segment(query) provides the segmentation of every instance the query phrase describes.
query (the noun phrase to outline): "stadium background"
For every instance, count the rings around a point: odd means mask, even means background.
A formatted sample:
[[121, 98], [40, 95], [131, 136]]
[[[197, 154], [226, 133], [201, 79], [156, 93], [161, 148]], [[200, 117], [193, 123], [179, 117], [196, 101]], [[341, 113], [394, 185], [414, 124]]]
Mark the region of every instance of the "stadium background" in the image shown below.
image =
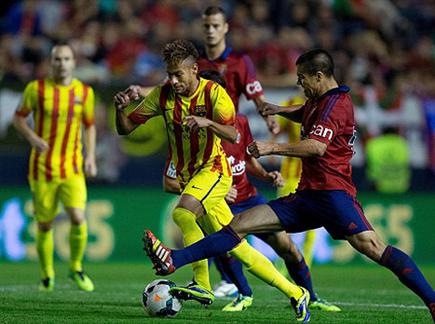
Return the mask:
[[[168, 217], [175, 197], [162, 192], [161, 177], [166, 155], [166, 139], [162, 121], [156, 118], [127, 137], [118, 137], [114, 131], [114, 113], [111, 101], [114, 93], [133, 83], [153, 86], [165, 77], [163, 65], [159, 57], [160, 45], [174, 38], [187, 38], [201, 46], [201, 13], [208, 4], [222, 5], [230, 16], [229, 42], [234, 49], [248, 52], [254, 62], [268, 101], [279, 103], [297, 93], [294, 60], [300, 53], [315, 46], [330, 50], [336, 61], [337, 80], [352, 87], [356, 108], [359, 136], [353, 161], [355, 182], [367, 215], [384, 238], [409, 253], [420, 263], [435, 263], [435, 242], [432, 238], [435, 221], [433, 204], [435, 196], [435, 4], [431, 1], [366, 1], [362, 0], [274, 1], [257, 0], [235, 1], [142, 1], [80, 0], [72, 1], [36, 0], [30, 1], [2, 1], [0, 12], [0, 261], [36, 260], [34, 245], [34, 224], [31, 217], [31, 199], [26, 180], [29, 145], [12, 129], [11, 120], [26, 82], [47, 75], [49, 68], [47, 58], [52, 44], [58, 39], [70, 39], [76, 50], [78, 64], [75, 76], [93, 86], [97, 96], [96, 119], [98, 135], [97, 153], [98, 177], [88, 183], [89, 201], [88, 210], [90, 241], [86, 256], [89, 262], [143, 260], [140, 238], [145, 225], [176, 243], [175, 230]], [[369, 139], [379, 136], [385, 126], [396, 128], [407, 141], [410, 152], [411, 182], [409, 191], [403, 194], [383, 194], [376, 192], [366, 176], [365, 145]], [[331, 241], [320, 232], [314, 261], [318, 263], [335, 262], [366, 262], [363, 258], [357, 257], [347, 244]], [[56, 220], [55, 248], [58, 258], [68, 258], [67, 222], [64, 214]], [[269, 139], [264, 122], [257, 115], [252, 103], [244, 101], [240, 110], [248, 115], [255, 139]], [[269, 168], [278, 168], [279, 159], [263, 159]], [[271, 189], [257, 183], [269, 199], [275, 195]]]

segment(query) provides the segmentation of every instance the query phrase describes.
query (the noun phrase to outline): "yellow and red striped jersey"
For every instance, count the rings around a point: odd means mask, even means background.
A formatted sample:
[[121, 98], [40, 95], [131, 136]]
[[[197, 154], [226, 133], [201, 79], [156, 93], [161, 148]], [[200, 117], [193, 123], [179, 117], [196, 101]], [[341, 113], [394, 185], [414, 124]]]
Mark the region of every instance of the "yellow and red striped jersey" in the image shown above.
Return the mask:
[[177, 177], [180, 182], [185, 184], [201, 169], [207, 168], [212, 172], [217, 171], [231, 176], [231, 169], [227, 161], [226, 156], [221, 146], [221, 139], [210, 130], [205, 128], [193, 132], [184, 121], [185, 116], [194, 115], [204, 117], [223, 125], [233, 125], [235, 120], [235, 111], [234, 104], [224, 88], [212, 81], [200, 78], [198, 87], [192, 95], [188, 97], [175, 94], [169, 83], [154, 88], [128, 117], [137, 124], [145, 123], [148, 119], [158, 115], [163, 115], [167, 131], [169, 146], [169, 153], [176, 167]]
[[82, 174], [83, 157], [82, 152], [81, 129], [82, 122], [86, 128], [94, 124], [94, 93], [92, 88], [74, 78], [69, 86], [58, 85], [50, 78], [32, 81], [26, 86], [21, 103], [15, 114], [26, 117], [33, 112], [35, 133], [49, 143], [49, 149], [43, 153], [39, 153], [32, 147], [29, 164], [29, 179], [50, 181], [54, 178], [65, 178], [73, 174]]

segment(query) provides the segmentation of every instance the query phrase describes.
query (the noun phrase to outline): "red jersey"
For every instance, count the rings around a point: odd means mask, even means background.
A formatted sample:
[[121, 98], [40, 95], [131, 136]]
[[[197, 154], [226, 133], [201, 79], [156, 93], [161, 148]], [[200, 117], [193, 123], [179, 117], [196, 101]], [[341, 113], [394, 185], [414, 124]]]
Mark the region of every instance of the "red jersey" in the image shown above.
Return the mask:
[[302, 122], [301, 135], [302, 139], [314, 139], [326, 144], [327, 148], [323, 156], [319, 157], [302, 158], [303, 164], [302, 175], [298, 190], [310, 189], [319, 190], [344, 190], [352, 196], [356, 196], [356, 190], [352, 180], [352, 172], [350, 161], [353, 155], [353, 144], [356, 136], [353, 105], [350, 96], [348, 93], [350, 89], [344, 85], [330, 90], [317, 99], [311, 99], [306, 102], [302, 109], [304, 109]]
[[248, 55], [234, 53], [231, 48], [227, 47], [220, 57], [212, 61], [207, 58], [204, 50], [198, 62], [200, 71], [207, 70], [214, 70], [219, 72], [224, 77], [226, 84], [226, 90], [233, 102], [237, 113], [238, 111], [239, 100], [242, 93], [243, 93], [249, 101], [264, 94], [262, 87], [256, 76], [256, 72], [253, 64]]
[[246, 169], [246, 161], [252, 158], [247, 152], [246, 148], [253, 140], [247, 117], [243, 115], [238, 114], [234, 125], [240, 134], [240, 142], [238, 143], [232, 144], [226, 141], [222, 141], [221, 143], [232, 169], [233, 177], [233, 186], [235, 186], [237, 190], [237, 197], [234, 204], [244, 201], [256, 195], [257, 191], [255, 187], [250, 182], [247, 176]]

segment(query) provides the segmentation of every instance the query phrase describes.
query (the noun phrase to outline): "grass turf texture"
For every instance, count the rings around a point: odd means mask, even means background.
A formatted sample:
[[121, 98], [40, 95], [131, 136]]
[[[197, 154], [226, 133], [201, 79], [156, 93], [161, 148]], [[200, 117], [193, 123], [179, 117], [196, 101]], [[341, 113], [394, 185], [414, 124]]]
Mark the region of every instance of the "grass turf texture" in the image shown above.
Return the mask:
[[[93, 293], [80, 292], [67, 278], [68, 269], [65, 263], [56, 264], [56, 284], [55, 291], [51, 293], [42, 293], [37, 291], [38, 277], [38, 268], [36, 263], [0, 263], [0, 323], [135, 323], [162, 323], [171, 321], [175, 323], [196, 323], [208, 321], [215, 323], [273, 323], [296, 322], [287, 300], [281, 293], [248, 274], [254, 293], [254, 304], [248, 310], [238, 313], [221, 312], [221, 308], [230, 301], [226, 299], [217, 299], [214, 304], [206, 308], [192, 301], [184, 303], [182, 310], [175, 318], [167, 319], [150, 318], [145, 315], [141, 303], [141, 296], [144, 286], [152, 280], [157, 278], [153, 273], [149, 264], [130, 263], [88, 264], [86, 269], [97, 287]], [[428, 312], [421, 301], [386, 270], [373, 265], [363, 266], [316, 266], [312, 270], [315, 287], [321, 296], [341, 306], [342, 313], [327, 313], [319, 311], [312, 311], [311, 323], [432, 323]], [[185, 267], [171, 276], [165, 277], [179, 284], [186, 284], [191, 278], [190, 267]], [[435, 266], [426, 266], [421, 269], [433, 286], [435, 283]], [[219, 276], [212, 269], [212, 277], [216, 283]]]

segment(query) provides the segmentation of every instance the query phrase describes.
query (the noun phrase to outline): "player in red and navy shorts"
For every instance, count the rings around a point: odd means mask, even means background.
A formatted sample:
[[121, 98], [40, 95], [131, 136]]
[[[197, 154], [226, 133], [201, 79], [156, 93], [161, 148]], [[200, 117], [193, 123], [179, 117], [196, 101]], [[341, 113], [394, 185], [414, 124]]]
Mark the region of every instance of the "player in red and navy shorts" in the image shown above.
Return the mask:
[[302, 178], [296, 193], [253, 208], [233, 218], [230, 224], [219, 231], [184, 249], [172, 250], [160, 243], [159, 247], [171, 252], [164, 258], [154, 257], [154, 265], [161, 268], [164, 264], [171, 272], [186, 264], [198, 260], [222, 254], [240, 244], [242, 238], [251, 233], [275, 232], [283, 229], [288, 232], [299, 232], [324, 226], [334, 239], [345, 239], [359, 252], [393, 272], [403, 284], [419, 296], [428, 308], [435, 322], [435, 292], [415, 263], [406, 253], [384, 242], [375, 232], [365, 217], [361, 207], [356, 198], [356, 190], [352, 182], [350, 160], [353, 154], [352, 145], [355, 138], [355, 126], [353, 105], [347, 87], [338, 85], [333, 74], [334, 66], [332, 58], [328, 52], [318, 49], [302, 54], [296, 61], [298, 81], [308, 99], [302, 107], [281, 107], [267, 103], [262, 108], [263, 114], [280, 114], [293, 120], [302, 122], [301, 141], [293, 144], [283, 143], [252, 142], [248, 147], [251, 154], [255, 157], [274, 154], [301, 157], [303, 162]]

